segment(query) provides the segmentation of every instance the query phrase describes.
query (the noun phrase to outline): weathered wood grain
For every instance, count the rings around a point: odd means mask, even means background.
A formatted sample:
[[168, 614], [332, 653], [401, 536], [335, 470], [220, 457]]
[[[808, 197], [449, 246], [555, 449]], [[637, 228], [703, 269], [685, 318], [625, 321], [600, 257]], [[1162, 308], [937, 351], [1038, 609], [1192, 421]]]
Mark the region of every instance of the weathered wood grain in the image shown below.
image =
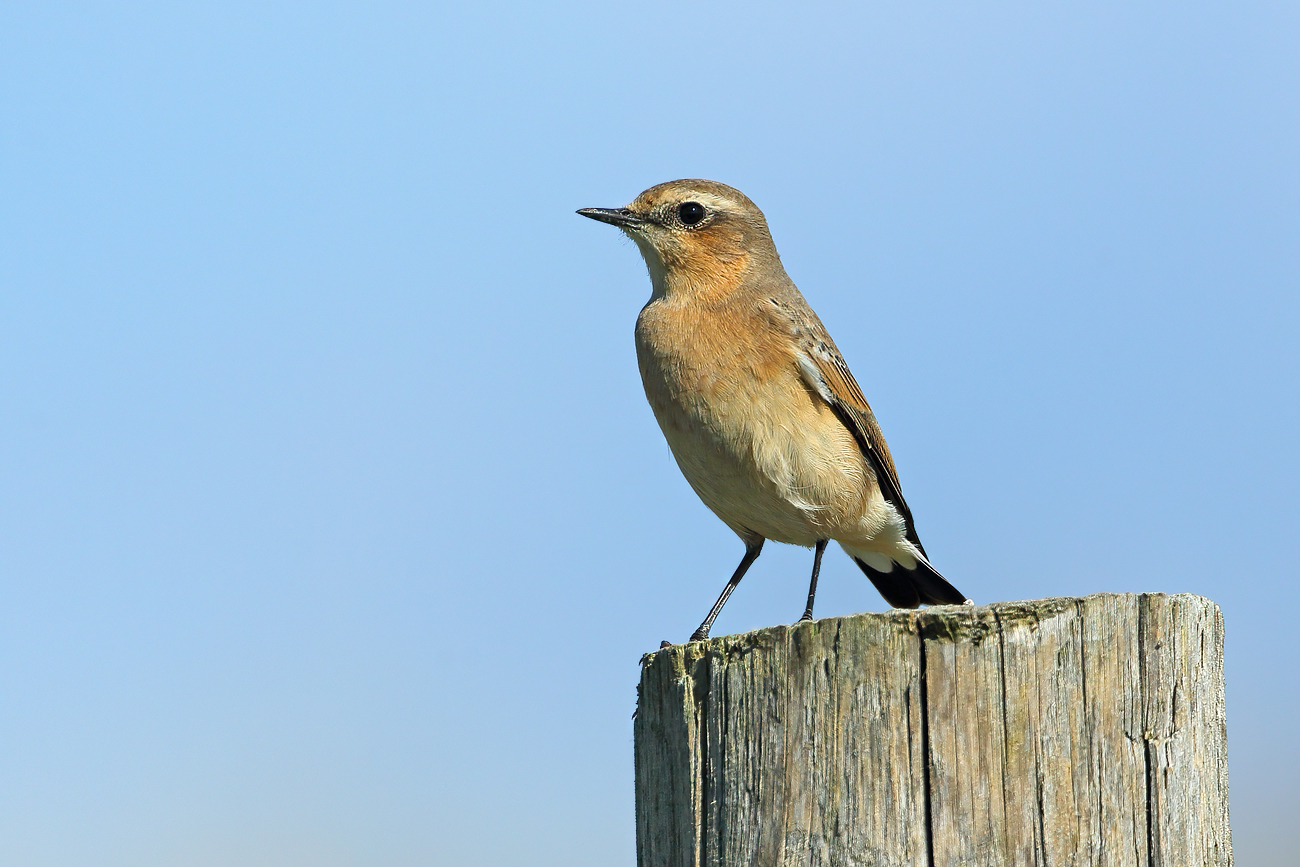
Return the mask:
[[763, 865], [1128, 865], [1160, 867], [1231, 864], [1222, 668], [1223, 622], [1216, 605], [1200, 597], [1128, 594], [866, 615], [817, 621], [663, 649], [645, 658], [635, 725], [639, 867]]

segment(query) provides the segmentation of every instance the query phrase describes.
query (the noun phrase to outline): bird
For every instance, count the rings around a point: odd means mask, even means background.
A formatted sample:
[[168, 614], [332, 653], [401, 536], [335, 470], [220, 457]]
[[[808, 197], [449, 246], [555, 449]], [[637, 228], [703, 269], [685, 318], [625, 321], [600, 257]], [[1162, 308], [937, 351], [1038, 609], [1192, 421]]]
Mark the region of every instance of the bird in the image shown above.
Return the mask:
[[893, 608], [916, 608], [923, 604], [973, 604], [930, 564], [901, 491], [896, 468], [876, 418], [836, 344], [783, 267], [763, 212], [741, 191], [714, 181], [683, 178], [649, 187], [624, 208], [579, 208], [577, 214], [620, 228], [639, 248], [651, 279], [651, 297], [639, 313], [635, 329], [636, 354], [647, 400], [682, 474], [706, 506], [744, 542], [744, 556], [691, 641], [706, 640], [722, 608], [768, 540], [815, 549], [812, 574], [802, 621], [811, 620], [823, 553], [830, 540], [838, 543]]

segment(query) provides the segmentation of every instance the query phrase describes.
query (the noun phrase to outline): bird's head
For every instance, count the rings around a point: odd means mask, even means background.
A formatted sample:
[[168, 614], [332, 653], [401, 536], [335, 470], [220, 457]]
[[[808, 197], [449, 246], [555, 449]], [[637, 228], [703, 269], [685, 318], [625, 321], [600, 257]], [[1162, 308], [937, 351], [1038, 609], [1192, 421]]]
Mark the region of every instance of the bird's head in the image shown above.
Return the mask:
[[763, 212], [740, 191], [714, 181], [691, 179], [666, 182], [647, 189], [625, 208], [582, 208], [576, 213], [618, 227], [636, 242], [645, 259], [657, 295], [685, 292], [714, 295], [738, 284], [754, 268], [780, 264]]

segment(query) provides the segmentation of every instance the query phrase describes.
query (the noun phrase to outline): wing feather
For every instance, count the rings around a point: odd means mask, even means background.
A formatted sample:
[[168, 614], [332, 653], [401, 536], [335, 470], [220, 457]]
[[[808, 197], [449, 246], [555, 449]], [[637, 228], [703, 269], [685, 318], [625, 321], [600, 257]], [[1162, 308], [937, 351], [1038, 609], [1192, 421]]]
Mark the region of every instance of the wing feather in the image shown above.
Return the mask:
[[841, 354], [824, 331], [819, 335], [809, 329], [804, 331], [797, 361], [802, 377], [826, 402], [854, 438], [872, 470], [884, 498], [894, 505], [904, 519], [907, 539], [926, 556], [916, 532], [910, 510], [902, 494], [895, 465], [875, 416]]
[[841, 354], [817, 317], [794, 289], [793, 298], [787, 295], [782, 299], [775, 295], [770, 299], [781, 325], [794, 340], [795, 361], [804, 383], [827, 404], [854, 439], [872, 472], [883, 497], [893, 505], [903, 520], [906, 540], [922, 555], [911, 569], [905, 569], [891, 558], [887, 568], [876, 568], [884, 564], [866, 562], [853, 552], [848, 551], [889, 603], [897, 607], [915, 607], [919, 604], [958, 604], [969, 601], [931, 566], [917, 534], [910, 509], [902, 495], [895, 465], [875, 416]]

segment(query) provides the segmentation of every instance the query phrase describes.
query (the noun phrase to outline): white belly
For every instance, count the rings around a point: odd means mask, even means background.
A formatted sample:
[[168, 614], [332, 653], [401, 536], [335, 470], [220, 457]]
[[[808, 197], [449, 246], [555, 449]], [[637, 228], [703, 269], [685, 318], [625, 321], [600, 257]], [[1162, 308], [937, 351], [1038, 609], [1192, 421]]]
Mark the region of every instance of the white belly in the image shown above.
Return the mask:
[[866, 541], [874, 536], [893, 510], [880, 497], [856, 442], [830, 410], [806, 390], [792, 369], [789, 375], [761, 383], [751, 377], [747, 383], [713, 381], [707, 400], [684, 401], [679, 389], [665, 387], [661, 375], [647, 376], [646, 389], [653, 411], [682, 473], [703, 502], [742, 538], [757, 536], [781, 542], [811, 547], [819, 539]]

